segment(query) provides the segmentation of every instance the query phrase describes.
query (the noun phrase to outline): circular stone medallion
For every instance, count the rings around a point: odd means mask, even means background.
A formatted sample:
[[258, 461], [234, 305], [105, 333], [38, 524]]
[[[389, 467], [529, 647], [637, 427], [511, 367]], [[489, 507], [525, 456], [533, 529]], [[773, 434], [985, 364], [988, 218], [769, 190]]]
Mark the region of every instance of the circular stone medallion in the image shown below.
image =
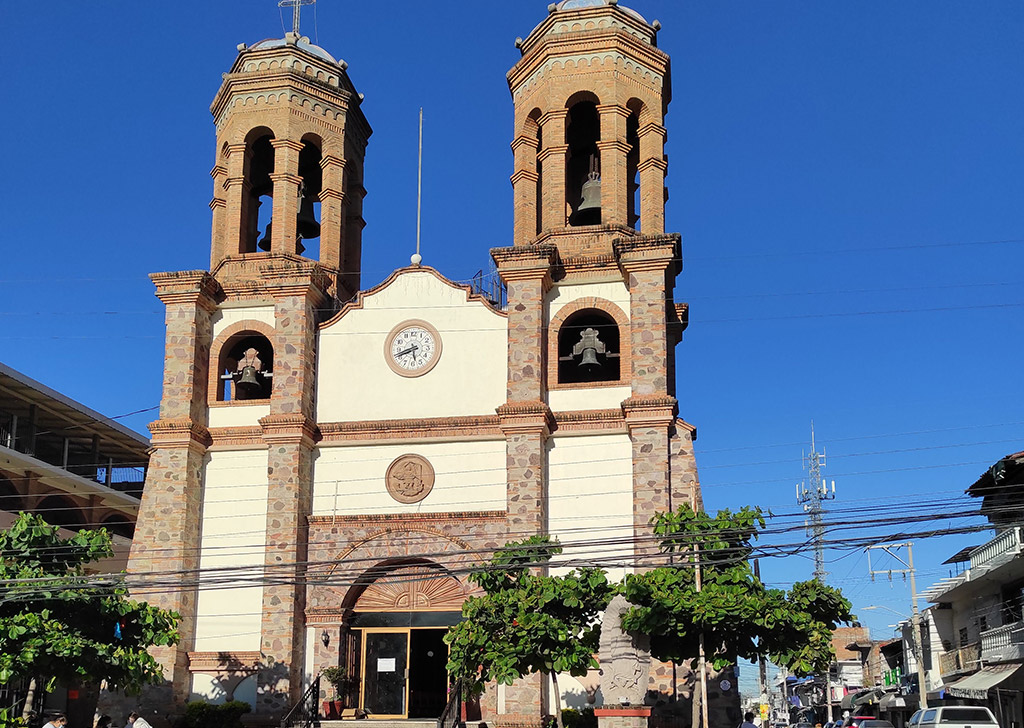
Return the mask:
[[422, 456], [411, 454], [405, 454], [395, 459], [388, 468], [386, 474], [386, 486], [389, 493], [396, 501], [407, 504], [416, 503], [425, 499], [433, 487], [435, 475], [431, 464]]

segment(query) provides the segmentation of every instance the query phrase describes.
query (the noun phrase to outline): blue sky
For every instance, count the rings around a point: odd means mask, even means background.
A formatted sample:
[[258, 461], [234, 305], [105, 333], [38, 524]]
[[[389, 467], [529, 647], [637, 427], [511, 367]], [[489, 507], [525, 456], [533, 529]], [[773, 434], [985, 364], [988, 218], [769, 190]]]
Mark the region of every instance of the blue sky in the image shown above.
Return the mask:
[[[1024, 221], [1023, 5], [1013, 0], [949, 1], [634, 0], [630, 6], [663, 24], [658, 44], [672, 56], [673, 100], [667, 117], [669, 158], [667, 228], [683, 235], [684, 265], [676, 297], [691, 304], [690, 327], [678, 350], [680, 415], [698, 427], [698, 464], [708, 509], [758, 504], [781, 516], [773, 523], [791, 525], [812, 419], [839, 496], [829, 506], [850, 523], [829, 536], [892, 535], [905, 528], [879, 519], [966, 507], [956, 498], [992, 461], [1024, 447], [1022, 400]], [[162, 361], [162, 314], [146, 273], [208, 266], [214, 131], [208, 107], [240, 44], [282, 34], [280, 14], [273, 0], [143, 3], [5, 3], [0, 7], [3, 170], [0, 180], [3, 256], [0, 272], [0, 360], [108, 414], [128, 413], [157, 405]], [[545, 2], [322, 2], [304, 14], [303, 31], [348, 64], [374, 132], [367, 152], [363, 282], [367, 288], [407, 261], [415, 243], [416, 113], [424, 106], [423, 259], [452, 278], [466, 279], [488, 265], [488, 248], [511, 244], [511, 107], [504, 74], [519, 56], [513, 42], [546, 16]], [[909, 612], [907, 587], [869, 582], [862, 550], [829, 551], [830, 580], [862, 607], [873, 603]], [[914, 539], [920, 590], [946, 574], [942, 559], [987, 534]], [[810, 575], [814, 561], [806, 554], [762, 560], [764, 579], [779, 586]], [[878, 637], [889, 635], [893, 614], [861, 612]], [[941, 529], [977, 521], [949, 518], [904, 526], [911, 530]], [[765, 536], [765, 543], [790, 544], [806, 538], [800, 532]], [[123, 420], [141, 432], [154, 415], [148, 412]]]

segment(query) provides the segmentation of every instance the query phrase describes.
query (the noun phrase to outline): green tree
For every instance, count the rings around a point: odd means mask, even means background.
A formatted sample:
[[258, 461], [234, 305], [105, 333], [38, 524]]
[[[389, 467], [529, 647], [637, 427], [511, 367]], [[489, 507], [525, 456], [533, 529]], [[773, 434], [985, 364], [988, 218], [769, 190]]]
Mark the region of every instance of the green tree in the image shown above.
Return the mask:
[[[598, 649], [600, 630], [599, 617], [614, 592], [603, 571], [595, 568], [579, 568], [560, 576], [545, 575], [539, 569], [562, 550], [559, 544], [545, 536], [534, 536], [522, 541], [509, 543], [495, 554], [486, 567], [471, 574], [469, 578], [484, 590], [484, 595], [467, 599], [463, 606], [463, 621], [451, 629], [444, 639], [450, 646], [448, 672], [463, 681], [467, 694], [479, 695], [490, 680], [507, 685], [534, 672], [550, 677], [558, 703], [557, 672], [580, 676], [598, 665], [594, 655]], [[560, 703], [554, 713], [561, 727]]]
[[[150, 646], [176, 644], [178, 614], [128, 599], [126, 588], [116, 583], [102, 583], [86, 574], [85, 565], [112, 555], [111, 537], [105, 529], [79, 532], [68, 540], [59, 536], [58, 529], [37, 516], [22, 513], [10, 528], [0, 532], [0, 684], [29, 678], [49, 691], [56, 682], [106, 681], [110, 687], [133, 692], [162, 680], [162, 668], [146, 650]], [[0, 710], [0, 726], [16, 723], [15, 717]]]
[[[679, 661], [697, 656], [699, 637], [703, 634], [707, 658], [719, 669], [741, 657], [753, 660], [763, 656], [801, 676], [826, 670], [835, 656], [831, 644], [831, 632], [840, 624], [852, 620], [851, 605], [838, 590], [815, 580], [795, 583], [789, 591], [766, 588], [754, 575], [748, 559], [752, 552], [752, 543], [765, 523], [761, 509], [745, 507], [735, 513], [724, 509], [713, 517], [684, 505], [674, 512], [658, 514], [653, 521], [655, 534], [661, 538], [661, 551], [672, 556], [673, 563], [641, 573], [628, 575], [620, 591], [636, 606], [623, 615], [622, 625], [628, 630], [651, 635], [652, 656], [662, 660]], [[702, 588], [696, 589], [695, 559], [700, 563]]]

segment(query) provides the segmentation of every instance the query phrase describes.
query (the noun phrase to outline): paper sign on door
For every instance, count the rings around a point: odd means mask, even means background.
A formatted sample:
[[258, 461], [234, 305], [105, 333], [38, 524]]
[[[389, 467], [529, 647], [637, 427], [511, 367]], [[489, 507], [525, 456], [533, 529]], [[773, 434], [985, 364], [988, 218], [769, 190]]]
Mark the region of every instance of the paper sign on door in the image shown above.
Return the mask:
[[396, 672], [396, 658], [378, 658], [377, 663], [377, 673], [392, 672]]

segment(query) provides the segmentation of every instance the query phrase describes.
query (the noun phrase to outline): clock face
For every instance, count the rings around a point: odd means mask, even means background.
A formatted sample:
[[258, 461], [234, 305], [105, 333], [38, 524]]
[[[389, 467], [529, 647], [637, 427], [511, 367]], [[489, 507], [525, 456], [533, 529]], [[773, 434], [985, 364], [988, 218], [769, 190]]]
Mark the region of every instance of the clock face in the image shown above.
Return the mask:
[[386, 342], [385, 353], [389, 366], [397, 373], [403, 376], [418, 376], [426, 373], [435, 365], [441, 353], [440, 338], [435, 328], [423, 321], [407, 321], [393, 329]]

